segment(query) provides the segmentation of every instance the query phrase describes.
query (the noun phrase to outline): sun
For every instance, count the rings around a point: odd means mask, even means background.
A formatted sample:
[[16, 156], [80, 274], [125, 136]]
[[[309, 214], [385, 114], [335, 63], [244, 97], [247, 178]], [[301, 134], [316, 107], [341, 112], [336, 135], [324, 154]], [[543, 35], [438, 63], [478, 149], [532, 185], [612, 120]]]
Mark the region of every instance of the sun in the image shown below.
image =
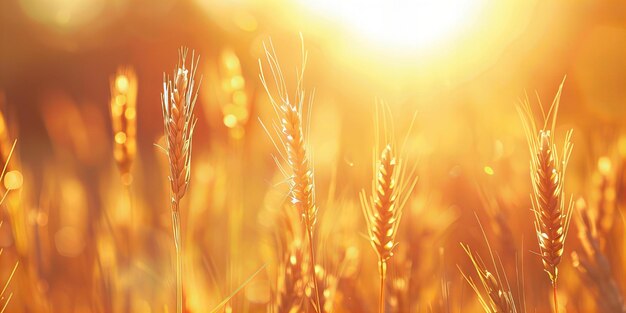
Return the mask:
[[339, 23], [345, 27], [347, 31], [374, 43], [395, 48], [423, 48], [437, 44], [453, 38], [476, 20], [483, 5], [484, 0], [351, 0], [299, 0], [308, 8], [324, 17]]

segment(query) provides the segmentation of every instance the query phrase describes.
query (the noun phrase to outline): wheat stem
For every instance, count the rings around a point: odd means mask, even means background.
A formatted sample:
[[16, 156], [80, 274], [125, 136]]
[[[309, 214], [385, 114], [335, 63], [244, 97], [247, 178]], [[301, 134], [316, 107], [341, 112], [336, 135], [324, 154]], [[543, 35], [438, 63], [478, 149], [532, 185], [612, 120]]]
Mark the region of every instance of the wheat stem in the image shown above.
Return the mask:
[[559, 309], [558, 302], [557, 282], [556, 279], [553, 283], [553, 295], [555, 308], [555, 312], [558, 313]]
[[384, 313], [385, 309], [385, 284], [387, 265], [386, 261], [382, 260], [379, 263], [380, 288], [379, 307], [379, 313]]
[[173, 211], [172, 214], [172, 221], [174, 238], [176, 259], [176, 301], [177, 313], [182, 313], [183, 301], [183, 275], [182, 252], [181, 229], [180, 220], [180, 216], [179, 211]]
[[319, 296], [319, 289], [318, 284], [315, 273], [315, 266], [316, 266], [314, 249], [313, 244], [313, 239], [312, 228], [308, 226], [307, 222], [307, 231], [309, 243], [309, 251], [311, 263], [310, 269], [311, 273], [310, 274], [312, 278], [314, 287], [313, 293], [315, 294], [316, 307], [316, 311], [321, 313], [322, 309], [320, 305], [321, 304]]

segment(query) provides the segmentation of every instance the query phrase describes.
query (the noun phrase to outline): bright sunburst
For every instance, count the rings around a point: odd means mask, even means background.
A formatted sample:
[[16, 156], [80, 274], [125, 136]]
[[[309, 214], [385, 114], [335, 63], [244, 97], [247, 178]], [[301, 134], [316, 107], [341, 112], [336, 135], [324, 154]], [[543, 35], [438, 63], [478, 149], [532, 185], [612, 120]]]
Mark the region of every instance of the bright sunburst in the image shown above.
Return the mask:
[[374, 43], [404, 48], [421, 48], [442, 42], [453, 37], [456, 33], [469, 26], [476, 19], [483, 4], [483, 0], [441, 0], [435, 1], [413, 0], [394, 0], [390, 1], [372, 0], [347, 0], [343, 1], [329, 0], [300, 0], [308, 7], [319, 14], [337, 21], [345, 25], [346, 29], [361, 37]]

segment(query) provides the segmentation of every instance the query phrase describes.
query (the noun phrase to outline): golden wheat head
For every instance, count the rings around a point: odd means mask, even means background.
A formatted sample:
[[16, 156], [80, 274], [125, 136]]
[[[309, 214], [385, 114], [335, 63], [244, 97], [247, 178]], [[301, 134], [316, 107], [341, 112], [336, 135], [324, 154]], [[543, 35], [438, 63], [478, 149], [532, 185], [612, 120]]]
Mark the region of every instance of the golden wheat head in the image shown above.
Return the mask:
[[530, 167], [530, 174], [532, 185], [532, 206], [535, 218], [535, 226], [543, 265], [552, 283], [555, 284], [558, 276], [558, 266], [562, 258], [566, 238], [572, 214], [572, 201], [566, 199], [564, 189], [564, 179], [567, 166], [573, 147], [571, 141], [572, 129], [566, 133], [564, 146], [561, 154], [558, 153], [554, 138], [556, 120], [563, 83], [562, 83], [552, 104], [547, 114], [541, 108], [544, 118], [544, 123], [541, 129], [537, 127], [528, 99], [518, 106], [518, 111], [523, 122], [531, 156]]
[[266, 59], [276, 87], [276, 97], [270, 92], [268, 83], [265, 77], [261, 61], [259, 60], [261, 81], [268, 95], [277, 117], [272, 126], [276, 133], [272, 138], [278, 151], [280, 157], [287, 165], [287, 169], [278, 161], [279, 168], [289, 179], [290, 191], [289, 196], [292, 203], [298, 210], [308, 228], [312, 228], [317, 220], [317, 208], [315, 204], [314, 183], [314, 172], [308, 154], [303, 122], [303, 110], [305, 103], [305, 95], [302, 85], [302, 81], [306, 60], [306, 53], [303, 53], [302, 69], [299, 73], [295, 97], [290, 99], [280, 65], [272, 45], [269, 48], [265, 46]]
[[188, 69], [186, 63], [187, 49], [181, 49], [179, 63], [174, 73], [174, 80], [164, 79], [162, 99], [162, 108], [166, 143], [165, 150], [169, 159], [171, 198], [172, 211], [179, 211], [179, 202], [185, 194], [190, 180], [190, 167], [193, 132], [197, 121], [193, 113], [197, 97], [197, 89], [194, 91], [195, 77], [199, 57], [194, 60], [194, 55]]
[[[386, 142], [382, 148], [376, 148], [378, 154], [374, 159], [374, 176], [370, 197], [363, 189], [360, 194], [361, 205], [367, 225], [370, 241], [379, 258], [379, 261], [386, 262], [393, 254], [393, 250], [397, 244], [395, 240], [403, 209], [416, 184], [415, 167], [408, 172], [403, 159], [397, 152], [393, 131], [387, 130], [386, 120], [390, 114], [385, 106], [382, 113], [382, 117], [385, 130], [383, 130]], [[379, 125], [379, 119], [377, 116], [377, 133], [380, 134]], [[378, 137], [376, 146], [380, 146]]]

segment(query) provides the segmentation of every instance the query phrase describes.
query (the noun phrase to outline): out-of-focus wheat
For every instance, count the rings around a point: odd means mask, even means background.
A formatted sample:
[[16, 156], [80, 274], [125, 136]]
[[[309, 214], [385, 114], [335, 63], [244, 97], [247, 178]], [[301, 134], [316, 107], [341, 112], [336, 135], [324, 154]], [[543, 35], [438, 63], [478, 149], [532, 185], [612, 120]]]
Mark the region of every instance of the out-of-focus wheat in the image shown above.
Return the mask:
[[[11, 292], [7, 297], [5, 294], [10, 283], [17, 269], [19, 263], [16, 262], [10, 274], [5, 283], [0, 291], [0, 313], [4, 313], [6, 309], [11, 300], [13, 293]], [[16, 141], [15, 141], [4, 157], [3, 168], [0, 174], [0, 182], [4, 180], [8, 165], [15, 148]], [[2, 205], [8, 194], [12, 189], [8, 187], [6, 190], [2, 189], [3, 193], [0, 199], [0, 205]], [[0, 256], [2, 256], [3, 248], [0, 248]], [[0, 227], [2, 227], [2, 221], [0, 221]]]
[[[463, 274], [466, 280], [477, 295], [480, 302], [485, 311], [489, 313], [515, 313], [517, 311], [514, 299], [507, 282], [500, 277], [500, 272], [496, 267], [495, 272], [489, 271], [481, 258], [473, 253], [469, 246], [465, 244], [460, 244], [468, 256], [479, 278], [485, 292], [487, 296], [484, 296], [480, 289], [473, 279], [464, 273]], [[493, 262], [495, 267], [495, 262]]]
[[523, 123], [531, 155], [530, 171], [533, 193], [531, 194], [532, 204], [535, 220], [535, 227], [543, 264], [553, 286], [553, 294], [555, 306], [555, 312], [558, 312], [557, 284], [558, 272], [558, 266], [561, 261], [572, 214], [572, 201], [566, 199], [564, 189], [564, 177], [573, 146], [571, 142], [572, 130], [568, 131], [565, 136], [565, 143], [561, 155], [557, 152], [557, 148], [554, 142], [554, 138], [557, 114], [564, 81], [563, 81], [547, 113], [541, 108], [544, 120], [540, 128], [537, 127], [533, 113], [528, 100], [522, 102], [517, 108]]
[[285, 259], [279, 261], [278, 278], [276, 289], [276, 296], [275, 311], [278, 313], [289, 313], [300, 312], [302, 309], [304, 297], [306, 278], [302, 275], [306, 273], [303, 267], [304, 258], [302, 246], [294, 244], [290, 252], [287, 254]]
[[219, 61], [220, 66], [221, 90], [222, 97], [220, 99], [221, 108], [223, 116], [223, 124], [228, 127], [231, 138], [235, 139], [239, 139], [243, 138], [245, 131], [244, 129], [249, 118], [249, 100], [246, 91], [246, 82], [243, 76], [239, 57], [232, 49], [224, 49], [220, 55]]
[[197, 96], [197, 89], [194, 91], [195, 75], [199, 59], [192, 54], [191, 62], [187, 69], [186, 61], [188, 50], [182, 47], [179, 53], [179, 63], [174, 73], [174, 81], [165, 79], [163, 85], [162, 106], [166, 145], [164, 149], [167, 153], [169, 164], [170, 196], [174, 239], [176, 251], [176, 273], [177, 281], [176, 286], [177, 312], [181, 313], [183, 309], [182, 248], [180, 212], [180, 203], [188, 188], [190, 180], [190, 173], [192, 142], [193, 132], [197, 121], [193, 113]]
[[10, 160], [9, 156], [11, 151], [12, 143], [10, 138], [7, 124], [3, 113], [0, 110], [0, 164], [4, 164], [10, 169], [8, 163]]
[[600, 221], [596, 216], [595, 218], [582, 197], [576, 201], [576, 222], [579, 229], [579, 237], [583, 246], [583, 253], [572, 252], [574, 266], [586, 282], [586, 286], [595, 292], [595, 299], [597, 304], [606, 312], [615, 312], [626, 313], [626, 304], [612, 272], [610, 263], [601, 247], [597, 226]]
[[136, 103], [138, 83], [136, 74], [132, 67], [119, 67], [115, 75], [111, 80], [110, 88], [111, 92], [110, 107], [114, 140], [114, 158], [120, 171], [122, 181], [125, 185], [129, 185], [132, 181], [131, 169], [136, 153]]
[[[261, 60], [259, 60], [260, 72], [260, 78], [276, 114], [278, 121], [272, 125], [277, 135], [274, 142], [281, 159], [276, 159], [281, 172], [287, 177], [290, 189], [289, 196], [291, 202], [301, 216], [303, 225], [307, 235], [309, 244], [310, 276], [314, 286], [314, 299], [317, 313], [321, 310], [319, 296], [319, 290], [314, 272], [315, 264], [315, 253], [313, 236], [317, 217], [317, 207], [315, 203], [314, 171], [310, 160], [304, 130], [306, 125], [303, 119], [303, 107], [305, 103], [305, 95], [303, 87], [303, 76], [306, 63], [306, 52], [303, 51], [302, 69], [299, 71], [295, 96], [293, 100], [289, 98], [286, 83], [275, 52], [270, 43], [270, 49], [265, 45], [265, 56], [276, 85], [277, 99], [273, 96], [265, 77]], [[288, 169], [281, 165], [281, 160], [286, 162]]]
[[389, 277], [387, 283], [388, 296], [387, 297], [387, 303], [389, 311], [397, 313], [411, 311], [411, 304], [410, 291], [412, 276], [412, 263], [410, 259], [408, 259], [408, 245], [404, 245], [398, 247], [394, 254], [394, 258], [391, 260]]
[[589, 208], [594, 211], [596, 218], [596, 229], [599, 234], [598, 238], [602, 247], [606, 238], [609, 237], [615, 218], [617, 206], [616, 174], [616, 170], [610, 157], [604, 156], [598, 159], [596, 171], [592, 174], [592, 189], [590, 193], [591, 204]]

